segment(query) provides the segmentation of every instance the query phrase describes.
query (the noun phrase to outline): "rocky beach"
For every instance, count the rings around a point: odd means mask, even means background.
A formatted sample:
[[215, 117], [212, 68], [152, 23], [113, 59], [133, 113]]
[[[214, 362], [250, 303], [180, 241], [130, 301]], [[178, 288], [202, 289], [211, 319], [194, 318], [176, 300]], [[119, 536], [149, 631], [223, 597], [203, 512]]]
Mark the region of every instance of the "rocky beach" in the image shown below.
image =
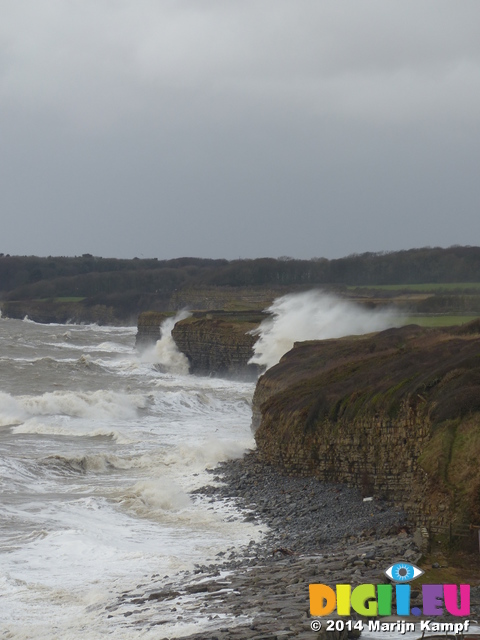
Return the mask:
[[[144, 625], [146, 614], [151, 611], [153, 624], [158, 626], [159, 638], [166, 639], [175, 636], [161, 635], [161, 626], [171, 620], [172, 612], [181, 623], [202, 615], [211, 630], [188, 635], [188, 640], [205, 640], [297, 638], [347, 638], [347, 632], [314, 633], [311, 629], [308, 584], [318, 582], [332, 585], [388, 582], [384, 574], [385, 569], [398, 560], [416, 564], [422, 555], [415, 538], [410, 531], [405, 514], [379, 499], [364, 501], [359, 491], [340, 485], [323, 483], [314, 478], [296, 478], [285, 475], [260, 460], [257, 452], [250, 452], [241, 459], [222, 463], [212, 471], [212, 483], [195, 491], [191, 497], [207, 496], [212, 505], [219, 501], [235, 501], [247, 522], [257, 522], [265, 534], [259, 542], [251, 541], [246, 548], [230, 548], [226, 553], [220, 552], [216, 564], [197, 565], [193, 573], [185, 572], [180, 578], [152, 576], [151, 583], [141, 585], [133, 592], [124, 594], [119, 605], [130, 626], [137, 615]], [[412, 591], [412, 605], [419, 596], [420, 592]]]

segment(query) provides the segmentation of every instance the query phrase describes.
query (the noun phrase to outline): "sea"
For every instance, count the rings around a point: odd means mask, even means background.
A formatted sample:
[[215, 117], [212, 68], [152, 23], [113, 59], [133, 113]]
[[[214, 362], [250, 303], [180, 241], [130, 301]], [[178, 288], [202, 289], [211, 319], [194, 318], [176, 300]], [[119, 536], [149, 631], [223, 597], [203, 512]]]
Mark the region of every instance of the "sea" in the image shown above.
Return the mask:
[[[37, 324], [27, 319], [13, 320], [0, 317], [0, 638], [7, 640], [98, 640], [108, 636], [120, 640], [182, 636], [203, 631], [207, 640], [223, 620], [210, 620], [203, 614], [195, 595], [184, 599], [181, 611], [168, 602], [155, 601], [155, 606], [131, 603], [161, 590], [174, 590], [192, 580], [197, 566], [217, 562], [221, 553], [237, 555], [247, 550], [252, 541], [260, 541], [267, 528], [246, 521], [233, 502], [216, 500], [190, 492], [215, 480], [210, 472], [221, 461], [239, 457], [255, 446], [251, 430], [251, 402], [255, 383], [189, 375], [187, 359], [177, 350], [170, 334], [174, 319], [162, 327], [162, 340], [139, 353], [135, 347], [136, 328], [89, 325]], [[398, 638], [398, 634], [363, 632], [365, 640]], [[225, 612], [225, 627], [232, 623], [230, 612]], [[415, 638], [419, 635], [406, 633], [402, 638]]]
[[210, 627], [192, 602], [189, 611], [173, 612], [160, 606], [130, 617], [124, 594], [136, 592], [140, 595], [180, 583], [198, 565], [215, 561], [216, 554], [229, 549], [240, 549], [263, 535], [258, 525], [246, 523], [234, 504], [189, 495], [191, 491], [212, 481], [211, 469], [220, 461], [238, 457], [254, 445], [250, 424], [253, 383], [189, 375], [185, 357], [177, 351], [168, 330], [160, 342], [140, 354], [135, 348], [136, 328], [89, 325], [40, 325], [31, 321], [0, 318], [0, 638], [97, 639], [110, 635], [119, 639], [175, 637]]

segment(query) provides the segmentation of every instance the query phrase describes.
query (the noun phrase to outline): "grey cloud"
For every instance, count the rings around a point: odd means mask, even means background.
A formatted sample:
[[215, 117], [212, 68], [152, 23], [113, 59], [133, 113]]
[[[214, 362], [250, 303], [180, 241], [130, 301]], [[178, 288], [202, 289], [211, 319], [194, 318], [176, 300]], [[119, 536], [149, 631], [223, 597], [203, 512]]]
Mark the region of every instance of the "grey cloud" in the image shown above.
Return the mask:
[[358, 116], [398, 113], [398, 104], [409, 102], [412, 110], [429, 110], [436, 99], [438, 109], [451, 93], [469, 89], [474, 109], [479, 106], [477, 70], [480, 62], [480, 44], [476, 31], [480, 10], [474, 2], [455, 3], [432, 0], [420, 3], [406, 0], [353, 3], [271, 0], [249, 0], [226, 2], [162, 2], [143, 0], [134, 3], [85, 0], [81, 2], [25, 1], [21, 3], [4, 2], [1, 31], [3, 71], [0, 87], [3, 100], [49, 108], [93, 128], [99, 120], [101, 127], [124, 117], [154, 116], [155, 109], [169, 103], [204, 95], [218, 98], [218, 94], [252, 104], [292, 101], [296, 109], [315, 107], [333, 114], [337, 108], [349, 114], [357, 108]]
[[474, 0], [457, 3], [441, 0], [368, 0], [352, 3], [323, 0], [136, 0], [71, 0], [3, 0], [0, 27], [0, 206], [4, 219], [0, 250], [9, 253], [133, 255], [254, 257], [259, 255], [336, 256], [356, 251], [390, 249], [431, 244], [478, 244], [480, 71], [479, 4]]

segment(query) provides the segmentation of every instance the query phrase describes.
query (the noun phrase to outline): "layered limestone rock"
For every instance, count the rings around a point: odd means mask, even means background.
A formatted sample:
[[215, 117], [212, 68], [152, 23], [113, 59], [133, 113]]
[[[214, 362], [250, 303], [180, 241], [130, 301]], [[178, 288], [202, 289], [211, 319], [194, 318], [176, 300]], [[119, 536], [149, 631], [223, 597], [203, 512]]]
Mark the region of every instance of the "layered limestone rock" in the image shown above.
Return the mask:
[[253, 346], [258, 336], [254, 336], [249, 332], [257, 327], [263, 317], [262, 313], [245, 314], [231, 313], [220, 313], [214, 314], [208, 313], [197, 317], [193, 316], [177, 323], [172, 332], [172, 336], [179, 349], [189, 358], [191, 373], [220, 375], [251, 376], [255, 378], [258, 374], [258, 366], [247, 364], [253, 354]]
[[447, 331], [420, 328], [414, 325], [370, 335], [331, 340], [299, 343], [259, 380], [253, 401], [255, 437], [263, 459], [296, 475], [314, 475], [325, 481], [340, 482], [361, 488], [365, 495], [377, 495], [391, 499], [407, 510], [416, 524], [445, 525], [453, 520], [480, 525], [480, 337], [480, 322]]
[[[188, 358], [190, 365], [190, 372], [203, 375], [222, 375], [248, 377], [258, 377], [258, 366], [247, 364], [253, 354], [253, 346], [258, 337], [250, 334], [266, 316], [260, 311], [229, 312], [225, 311], [212, 311], [210, 312], [193, 312], [191, 317], [177, 322], [172, 331], [172, 336], [177, 346]], [[170, 314], [155, 312], [146, 312], [139, 315], [136, 343], [138, 347], [154, 344], [160, 337], [160, 326]]]

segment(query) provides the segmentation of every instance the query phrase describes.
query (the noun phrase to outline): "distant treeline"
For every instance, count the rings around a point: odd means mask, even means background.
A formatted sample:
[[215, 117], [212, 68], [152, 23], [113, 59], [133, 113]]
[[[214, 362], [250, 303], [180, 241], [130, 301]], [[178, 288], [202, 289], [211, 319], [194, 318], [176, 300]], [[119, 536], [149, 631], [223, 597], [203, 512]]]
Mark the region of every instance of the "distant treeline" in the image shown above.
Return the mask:
[[171, 260], [99, 258], [86, 253], [79, 257], [46, 257], [0, 255], [0, 295], [3, 300], [41, 300], [71, 297], [84, 298], [86, 304], [106, 304], [125, 307], [133, 312], [152, 304], [153, 299], [157, 300], [157, 309], [179, 289], [217, 286], [252, 287], [345, 285], [362, 286], [389, 284], [402, 284], [472, 282], [480, 282], [480, 247], [455, 246], [448, 248], [424, 248], [393, 252], [355, 254], [344, 258], [329, 260], [322, 258], [299, 260], [286, 257], [277, 259], [267, 258], [234, 260], [190, 258], [186, 257]]

